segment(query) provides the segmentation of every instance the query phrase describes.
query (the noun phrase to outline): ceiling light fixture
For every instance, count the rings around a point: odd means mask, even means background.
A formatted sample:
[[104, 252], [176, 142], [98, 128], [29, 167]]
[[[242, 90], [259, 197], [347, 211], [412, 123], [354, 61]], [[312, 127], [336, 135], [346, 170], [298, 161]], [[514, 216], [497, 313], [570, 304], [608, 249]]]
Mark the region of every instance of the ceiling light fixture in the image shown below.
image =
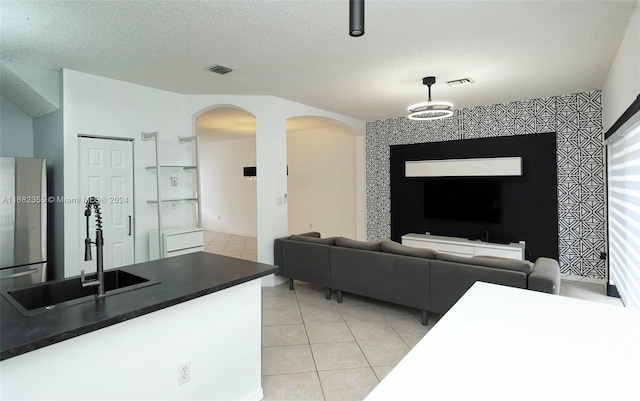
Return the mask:
[[423, 84], [428, 86], [428, 101], [412, 105], [407, 108], [410, 114], [406, 117], [413, 120], [424, 121], [446, 118], [453, 114], [452, 107], [453, 109], [453, 104], [449, 102], [439, 101], [431, 101], [431, 85], [436, 83], [436, 78], [432, 76], [423, 78]]
[[364, 35], [364, 0], [349, 0], [350, 20], [349, 31], [349, 35], [353, 37], [359, 37]]

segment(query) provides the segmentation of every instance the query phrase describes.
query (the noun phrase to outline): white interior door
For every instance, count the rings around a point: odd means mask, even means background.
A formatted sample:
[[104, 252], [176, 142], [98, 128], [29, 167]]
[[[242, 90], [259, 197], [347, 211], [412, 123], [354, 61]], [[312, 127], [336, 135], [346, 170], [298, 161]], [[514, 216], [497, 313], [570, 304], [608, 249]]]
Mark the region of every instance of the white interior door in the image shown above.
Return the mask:
[[[100, 199], [104, 245], [104, 269], [113, 268], [134, 263], [134, 236], [133, 229], [134, 225], [133, 172], [133, 146], [132, 141], [79, 137], [79, 144], [79, 181], [79, 189], [80, 201], [83, 202], [82, 211], [87, 199], [92, 196]], [[84, 247], [81, 247], [81, 267], [88, 273], [96, 270], [96, 254], [95, 245], [92, 245], [92, 261], [84, 262]], [[92, 241], [95, 241], [96, 218], [94, 209], [92, 208], [89, 233]], [[86, 224], [83, 220], [81, 225], [83, 231], [82, 238], [85, 236]]]

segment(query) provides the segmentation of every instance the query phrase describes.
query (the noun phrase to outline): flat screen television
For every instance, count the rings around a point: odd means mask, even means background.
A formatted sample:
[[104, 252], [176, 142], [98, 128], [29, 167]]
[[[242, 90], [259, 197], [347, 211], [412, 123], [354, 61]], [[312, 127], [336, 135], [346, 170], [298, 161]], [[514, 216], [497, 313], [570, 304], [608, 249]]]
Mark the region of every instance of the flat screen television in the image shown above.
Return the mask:
[[500, 222], [501, 208], [501, 185], [500, 180], [480, 178], [475, 179], [463, 178], [439, 178], [437, 179], [425, 179], [424, 184], [424, 214], [426, 218], [482, 222]]

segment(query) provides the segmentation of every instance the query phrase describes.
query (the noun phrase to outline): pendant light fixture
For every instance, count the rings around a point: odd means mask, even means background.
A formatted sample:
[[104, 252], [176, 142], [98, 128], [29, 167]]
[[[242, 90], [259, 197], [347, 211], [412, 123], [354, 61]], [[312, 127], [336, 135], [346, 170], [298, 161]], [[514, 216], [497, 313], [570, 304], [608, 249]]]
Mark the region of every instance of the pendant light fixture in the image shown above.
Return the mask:
[[349, 0], [349, 9], [350, 13], [349, 18], [350, 25], [349, 26], [349, 35], [353, 37], [358, 37], [364, 35], [364, 0]]
[[426, 121], [447, 118], [453, 114], [452, 107], [453, 109], [453, 104], [449, 102], [439, 101], [431, 101], [431, 85], [435, 84], [436, 78], [432, 76], [423, 78], [423, 84], [428, 86], [428, 101], [412, 105], [408, 107], [409, 114], [406, 118], [419, 121]]

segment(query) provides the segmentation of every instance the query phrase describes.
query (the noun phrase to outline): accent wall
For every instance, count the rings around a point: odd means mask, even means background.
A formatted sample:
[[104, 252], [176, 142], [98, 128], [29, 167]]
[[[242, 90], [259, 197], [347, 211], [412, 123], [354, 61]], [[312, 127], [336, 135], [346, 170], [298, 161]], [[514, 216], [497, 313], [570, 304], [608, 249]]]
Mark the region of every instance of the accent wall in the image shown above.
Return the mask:
[[390, 166], [390, 145], [448, 141], [461, 141], [469, 139], [556, 132], [559, 261], [562, 274], [605, 279], [605, 265], [599, 254], [605, 250], [604, 148], [602, 137], [602, 108], [600, 90], [581, 93], [506, 103], [456, 110], [451, 118], [426, 122], [419, 122], [403, 118], [380, 120], [367, 122], [365, 139], [366, 163], [367, 239], [372, 240], [391, 238]]
[[[552, 133], [487, 138], [391, 146], [391, 239], [400, 242], [402, 235], [409, 233], [422, 233], [474, 239], [481, 239], [484, 235], [491, 242], [526, 242], [526, 258], [533, 261], [542, 256], [558, 259], [558, 227], [556, 145], [556, 135]], [[499, 176], [464, 178], [405, 177], [405, 162], [412, 160], [430, 160], [488, 158], [494, 157], [520, 157], [522, 164], [522, 176]], [[491, 203], [492, 211], [487, 210], [487, 199]]]

